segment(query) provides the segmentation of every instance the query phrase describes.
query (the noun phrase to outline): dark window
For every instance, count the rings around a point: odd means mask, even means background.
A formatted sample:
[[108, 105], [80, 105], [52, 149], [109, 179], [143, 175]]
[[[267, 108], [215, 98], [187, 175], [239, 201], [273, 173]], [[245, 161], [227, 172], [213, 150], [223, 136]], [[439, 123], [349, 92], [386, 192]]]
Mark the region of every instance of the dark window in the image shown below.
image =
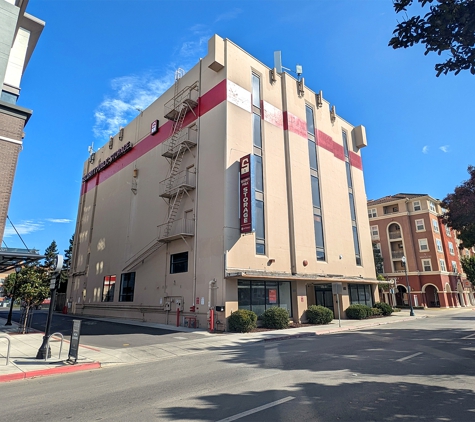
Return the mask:
[[252, 74], [252, 105], [260, 109], [260, 78], [256, 74]]
[[316, 146], [315, 142], [309, 139], [308, 142], [309, 162], [311, 170], [312, 169], [317, 170], [317, 163], [316, 150]]
[[310, 107], [306, 106], [306, 116], [307, 128], [307, 132], [311, 134], [313, 136], [315, 136], [314, 120], [313, 113], [313, 109]]
[[356, 218], [354, 202], [353, 194], [351, 193], [349, 193], [349, 200], [350, 206], [351, 218], [353, 222], [356, 222]]
[[322, 217], [318, 215], [314, 215], [314, 232], [316, 245], [317, 255], [317, 260], [320, 261], [326, 260], [325, 259], [324, 243], [323, 230]]
[[256, 236], [256, 254], [263, 255], [265, 254], [265, 234], [264, 211], [264, 205], [263, 201], [256, 200], [256, 216], [255, 214], [256, 222], [256, 226], [255, 224], [256, 230], [255, 234]]
[[291, 286], [290, 282], [258, 281], [238, 280], [238, 305], [239, 309], [253, 310], [258, 316], [263, 314], [267, 308], [278, 307], [286, 309], [289, 313], [289, 317], [292, 315], [291, 308]]
[[321, 208], [320, 194], [319, 187], [319, 182], [317, 177], [313, 176], [311, 176], [311, 177], [312, 199], [314, 207]]
[[366, 305], [372, 307], [373, 305], [373, 299], [370, 285], [356, 284], [349, 284], [350, 304], [359, 304]]
[[357, 265], [361, 265], [361, 259], [360, 252], [358, 235], [358, 231], [356, 226], [354, 226], [352, 227], [353, 233], [354, 247], [355, 251], [356, 263]]
[[345, 163], [346, 169], [347, 181], [349, 189], [350, 188], [352, 188], [352, 182], [351, 171], [350, 164], [347, 160]]
[[259, 114], [252, 113], [253, 125], [253, 145], [259, 148], [262, 148], [261, 126], [261, 119]]
[[344, 131], [342, 131], [343, 144], [345, 157], [349, 157], [348, 147], [347, 136], [346, 132]]
[[102, 301], [105, 302], [113, 302], [115, 289], [116, 277], [115, 275], [111, 275], [109, 276], [105, 276], [103, 280], [103, 290]]
[[180, 273], [184, 272], [188, 272], [188, 252], [182, 252], [184, 253], [172, 254], [170, 257], [170, 274]]
[[263, 174], [262, 157], [257, 155], [254, 155], [254, 162], [255, 182], [255, 187], [257, 191], [263, 192]]
[[121, 283], [119, 301], [122, 302], [132, 302], [134, 297], [135, 275], [135, 271], [130, 273], [125, 273], [121, 275]]

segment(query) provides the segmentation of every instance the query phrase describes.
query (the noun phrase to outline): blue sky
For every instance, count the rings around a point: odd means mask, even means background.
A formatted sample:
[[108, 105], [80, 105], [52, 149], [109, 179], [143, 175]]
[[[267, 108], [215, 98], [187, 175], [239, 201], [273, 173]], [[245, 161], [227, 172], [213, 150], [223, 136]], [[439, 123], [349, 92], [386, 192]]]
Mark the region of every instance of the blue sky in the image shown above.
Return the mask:
[[[336, 106], [337, 114], [355, 125], [363, 124], [367, 130], [368, 146], [362, 151], [367, 197], [373, 199], [400, 192], [425, 193], [441, 199], [468, 177], [467, 165], [475, 165], [473, 121], [475, 113], [475, 76], [464, 74], [435, 77], [434, 65], [439, 57], [433, 54], [425, 57], [421, 46], [395, 51], [387, 45], [398, 19], [393, 10], [391, 0], [232, 1], [134, 0], [30, 0], [27, 12], [45, 21], [46, 26], [22, 80], [22, 92], [18, 105], [33, 109], [33, 115], [25, 130], [24, 148], [20, 155], [9, 211], [9, 215], [28, 246], [42, 251], [55, 239], [61, 252], [67, 248], [75, 227], [83, 163], [88, 157], [88, 145], [101, 146], [124, 125], [172, 84], [174, 71], [179, 67], [190, 69], [207, 51], [207, 40], [215, 33], [236, 43], [268, 66], [273, 67], [273, 52], [281, 49], [284, 66], [292, 68], [301, 63], [306, 85], [315, 91], [322, 90], [325, 99]], [[24, 247], [7, 223], [4, 239], [8, 247]]]

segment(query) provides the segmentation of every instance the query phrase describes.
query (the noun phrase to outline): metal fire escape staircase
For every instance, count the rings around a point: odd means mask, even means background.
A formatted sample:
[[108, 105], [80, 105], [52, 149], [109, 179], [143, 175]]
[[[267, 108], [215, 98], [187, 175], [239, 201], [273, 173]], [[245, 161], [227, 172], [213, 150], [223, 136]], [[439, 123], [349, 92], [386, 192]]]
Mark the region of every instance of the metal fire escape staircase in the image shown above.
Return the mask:
[[198, 94], [198, 82], [179, 91], [179, 79], [184, 75], [179, 68], [175, 75], [174, 98], [165, 104], [165, 117], [173, 122], [170, 137], [163, 145], [163, 156], [169, 161], [170, 165], [167, 178], [159, 184], [160, 196], [168, 201], [168, 209], [166, 222], [158, 227], [157, 237], [129, 260], [123, 271], [129, 271], [135, 268], [163, 245], [175, 239], [189, 237], [194, 235], [194, 225], [192, 220], [176, 219], [183, 197], [196, 186], [196, 174], [185, 169], [181, 171], [181, 166], [185, 153], [197, 144], [188, 138], [188, 128], [182, 129], [187, 114], [190, 110], [194, 114], [193, 110], [198, 104], [197, 100]]

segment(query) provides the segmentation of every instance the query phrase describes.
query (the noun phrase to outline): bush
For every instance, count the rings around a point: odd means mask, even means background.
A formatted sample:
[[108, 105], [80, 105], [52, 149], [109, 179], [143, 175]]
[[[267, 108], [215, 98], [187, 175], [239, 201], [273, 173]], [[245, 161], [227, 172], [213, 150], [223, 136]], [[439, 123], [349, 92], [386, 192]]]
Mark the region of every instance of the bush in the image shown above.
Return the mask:
[[306, 311], [306, 315], [309, 322], [313, 324], [329, 324], [333, 319], [333, 312], [329, 309], [325, 307], [318, 305], [311, 305]]
[[393, 308], [393, 312], [401, 312], [401, 309], [399, 308]]
[[383, 315], [383, 311], [379, 308], [373, 307], [375, 308], [371, 308], [371, 316], [379, 316]]
[[230, 331], [237, 332], [249, 332], [257, 327], [257, 316], [254, 312], [249, 310], [240, 309], [233, 312], [228, 318], [228, 326]]
[[374, 304], [374, 308], [377, 308], [381, 310], [382, 314], [382, 315], [387, 316], [391, 315], [393, 311], [393, 309], [389, 304], [381, 302], [379, 302]]
[[371, 309], [369, 306], [358, 304], [353, 304], [355, 305], [351, 305], [345, 310], [346, 314], [349, 319], [359, 319], [359, 320], [368, 318], [372, 314]]
[[283, 308], [273, 307], [268, 309], [263, 313], [262, 317], [263, 327], [267, 328], [276, 329], [281, 329], [288, 328], [289, 322], [289, 314], [287, 310]]

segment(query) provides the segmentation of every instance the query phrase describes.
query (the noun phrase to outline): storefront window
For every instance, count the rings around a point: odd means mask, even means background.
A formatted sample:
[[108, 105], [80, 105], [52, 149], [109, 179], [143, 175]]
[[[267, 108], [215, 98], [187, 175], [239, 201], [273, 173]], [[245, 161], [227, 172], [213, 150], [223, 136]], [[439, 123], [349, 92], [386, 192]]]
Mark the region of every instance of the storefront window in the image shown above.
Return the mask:
[[359, 304], [366, 305], [372, 307], [374, 302], [373, 299], [370, 285], [356, 284], [350, 284], [349, 287], [350, 298], [351, 304]]
[[238, 303], [239, 309], [244, 309], [251, 310], [259, 316], [263, 314], [266, 309], [273, 307], [280, 307], [285, 309], [289, 312], [289, 316], [291, 316], [291, 293], [290, 282], [260, 281], [250, 281], [238, 280]]

